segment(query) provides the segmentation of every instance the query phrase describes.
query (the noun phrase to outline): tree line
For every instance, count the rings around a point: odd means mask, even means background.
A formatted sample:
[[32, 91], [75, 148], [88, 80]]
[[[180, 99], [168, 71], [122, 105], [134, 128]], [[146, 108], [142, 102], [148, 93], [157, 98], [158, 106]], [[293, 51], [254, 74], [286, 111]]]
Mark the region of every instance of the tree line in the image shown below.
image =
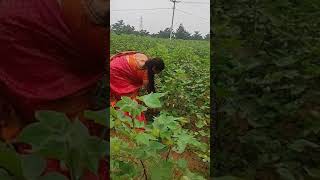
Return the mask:
[[[123, 20], [119, 20], [119, 21], [111, 25], [111, 32], [118, 34], [133, 34], [143, 36], [148, 36], [160, 38], [169, 38], [170, 36], [170, 28], [166, 28], [163, 30], [161, 30], [157, 33], [151, 33], [145, 30], [136, 30], [135, 27], [128, 24], [125, 24]], [[209, 40], [210, 38], [210, 34], [207, 34], [203, 36], [198, 30], [193, 33], [188, 32], [185, 27], [181, 23], [178, 28], [172, 33], [172, 38], [176, 39], [191, 40]]]

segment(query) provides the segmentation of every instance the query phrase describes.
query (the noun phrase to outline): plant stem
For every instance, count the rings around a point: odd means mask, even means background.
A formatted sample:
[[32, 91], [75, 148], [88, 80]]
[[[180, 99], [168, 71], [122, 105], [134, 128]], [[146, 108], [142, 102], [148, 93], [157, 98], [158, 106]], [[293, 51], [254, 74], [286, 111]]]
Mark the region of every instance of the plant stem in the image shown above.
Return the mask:
[[148, 179], [145, 166], [142, 160], [140, 160], [141, 164], [143, 167], [144, 172], [145, 180], [149, 180]]
[[170, 148], [168, 152], [166, 157], [166, 161], [168, 161], [169, 156], [172, 148], [172, 146], [170, 146]]
[[68, 163], [71, 179], [72, 180], [76, 180], [76, 178], [73, 165], [72, 153], [68, 142], [66, 142], [67, 150], [68, 157], [67, 158], [67, 163], [68, 161], [67, 165]]

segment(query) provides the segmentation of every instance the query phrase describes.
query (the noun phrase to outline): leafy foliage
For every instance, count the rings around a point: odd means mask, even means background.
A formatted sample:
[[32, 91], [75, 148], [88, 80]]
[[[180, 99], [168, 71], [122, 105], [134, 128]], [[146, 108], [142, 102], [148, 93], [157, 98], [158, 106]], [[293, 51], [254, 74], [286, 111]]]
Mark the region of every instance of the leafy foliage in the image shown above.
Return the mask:
[[217, 0], [213, 5], [213, 30], [214, 38], [212, 39], [215, 63], [213, 73], [216, 78], [214, 83], [217, 97], [218, 108], [217, 131], [219, 138], [216, 144], [215, 171], [216, 176], [227, 176], [232, 175], [248, 179], [308, 179], [315, 176], [316, 169], [320, 166], [319, 151], [319, 88], [319, 37], [319, 18], [317, 18], [320, 6], [319, 1], [271, 0], [263, 0], [221, 1]]
[[[180, 118], [176, 118], [165, 113], [161, 113], [161, 115], [155, 118], [155, 121], [151, 124], [146, 125], [138, 121], [135, 116], [148, 108], [159, 107], [154, 105], [154, 102], [160, 102], [159, 98], [163, 96], [163, 94], [153, 93], [144, 96], [138, 97], [146, 106], [140, 105], [143, 108], [137, 108], [137, 103], [133, 100], [127, 97], [123, 97], [121, 101], [118, 102], [115, 108], [112, 107], [110, 111], [111, 115], [111, 120], [110, 125], [115, 133], [115, 136], [111, 136], [110, 142], [111, 152], [111, 175], [112, 179], [127, 179], [141, 177], [149, 178], [153, 180], [168, 179], [173, 179], [175, 171], [178, 171], [186, 177], [192, 178], [193, 175], [203, 179], [202, 177], [189, 171], [187, 167], [186, 162], [181, 159], [176, 162], [171, 156], [171, 152], [183, 153], [188, 147], [198, 151], [206, 151], [206, 145], [198, 141], [197, 141], [195, 137], [182, 127], [179, 121]], [[132, 116], [124, 116], [124, 113], [128, 113]], [[144, 129], [144, 131], [139, 131], [140, 127]]]
[[[64, 114], [52, 111], [38, 111], [36, 115], [37, 122], [31, 124], [24, 128], [18, 137], [17, 141], [31, 145], [33, 150], [27, 155], [21, 155], [16, 152], [15, 149], [7, 147], [7, 145], [3, 144], [0, 150], [0, 166], [9, 173], [4, 173], [0, 174], [0, 177], [7, 178], [17, 178], [23, 180], [34, 180], [38, 179], [43, 180], [48, 180], [52, 179], [63, 180], [67, 177], [57, 173], [48, 173], [43, 176], [41, 176], [45, 169], [46, 164], [44, 158], [53, 158], [59, 160], [66, 165], [70, 172], [72, 179], [78, 180], [82, 177], [84, 169], [88, 169], [92, 172], [96, 174], [98, 173], [99, 160], [105, 157], [107, 152], [106, 149], [107, 145], [106, 141], [97, 137], [90, 136], [87, 128], [80, 121], [76, 119], [72, 121]], [[90, 114], [98, 123], [101, 117], [91, 112]], [[104, 112], [104, 120], [106, 116]]]

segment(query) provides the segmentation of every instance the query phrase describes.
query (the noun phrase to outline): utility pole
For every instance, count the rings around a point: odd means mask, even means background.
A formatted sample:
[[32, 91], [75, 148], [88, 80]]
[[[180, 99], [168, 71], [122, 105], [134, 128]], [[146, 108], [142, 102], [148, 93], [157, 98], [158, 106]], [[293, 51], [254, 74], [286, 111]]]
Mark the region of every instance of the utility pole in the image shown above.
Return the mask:
[[176, 0], [171, 0], [169, 1], [173, 2], [173, 10], [172, 19], [170, 31], [170, 41], [172, 39], [173, 27], [174, 17], [175, 13], [175, 9], [176, 3], [181, 2]]
[[144, 30], [143, 29], [143, 17], [141, 15], [140, 20], [140, 31]]

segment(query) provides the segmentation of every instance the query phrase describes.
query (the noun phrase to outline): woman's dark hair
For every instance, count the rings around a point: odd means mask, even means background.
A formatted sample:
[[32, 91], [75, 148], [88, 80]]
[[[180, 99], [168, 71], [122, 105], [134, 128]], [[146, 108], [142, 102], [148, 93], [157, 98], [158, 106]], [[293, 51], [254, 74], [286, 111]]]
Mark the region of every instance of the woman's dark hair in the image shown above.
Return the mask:
[[152, 58], [147, 61], [146, 61], [145, 65], [147, 69], [148, 74], [148, 78], [149, 82], [147, 88], [148, 93], [155, 92], [155, 88], [154, 75], [155, 74], [153, 70], [153, 67], [157, 72], [161, 72], [164, 68], [165, 70], [165, 65], [162, 59], [157, 57], [158, 58]]

